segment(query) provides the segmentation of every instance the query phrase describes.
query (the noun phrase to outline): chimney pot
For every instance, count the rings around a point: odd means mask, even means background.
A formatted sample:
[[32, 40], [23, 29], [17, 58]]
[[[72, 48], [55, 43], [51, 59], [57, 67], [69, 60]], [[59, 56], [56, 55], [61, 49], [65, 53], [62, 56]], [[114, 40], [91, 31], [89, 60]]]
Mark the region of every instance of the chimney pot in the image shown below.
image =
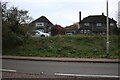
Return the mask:
[[101, 14], [104, 15], [104, 13]]
[[81, 21], [81, 10], [79, 13], [79, 24]]

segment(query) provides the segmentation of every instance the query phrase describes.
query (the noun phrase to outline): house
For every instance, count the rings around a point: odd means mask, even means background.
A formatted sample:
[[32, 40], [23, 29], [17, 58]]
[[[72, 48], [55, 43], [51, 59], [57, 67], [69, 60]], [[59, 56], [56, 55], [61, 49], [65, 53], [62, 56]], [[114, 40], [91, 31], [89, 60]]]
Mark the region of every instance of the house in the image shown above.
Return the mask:
[[42, 16], [40, 17], [32, 22], [31, 21], [30, 26], [36, 30], [39, 30], [46, 33], [51, 33], [51, 28], [54, 26], [53, 23], [52, 23], [44, 16]]
[[[107, 21], [106, 23], [107, 19], [106, 21], [107, 18], [104, 14], [103, 12], [102, 15], [92, 15], [87, 17], [82, 20], [80, 19], [78, 33], [85, 34], [97, 33], [98, 34], [105, 34], [107, 30], [106, 25]], [[109, 30], [111, 35], [113, 32], [113, 28], [118, 26], [116, 24], [117, 22], [112, 18], [113, 19], [109, 18]], [[80, 17], [81, 19], [81, 11], [80, 13]]]

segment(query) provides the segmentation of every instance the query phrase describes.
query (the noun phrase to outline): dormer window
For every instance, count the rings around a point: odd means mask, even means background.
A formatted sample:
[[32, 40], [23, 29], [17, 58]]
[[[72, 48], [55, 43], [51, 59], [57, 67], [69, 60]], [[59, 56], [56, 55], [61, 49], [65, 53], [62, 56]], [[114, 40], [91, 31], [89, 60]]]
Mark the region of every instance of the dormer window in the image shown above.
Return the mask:
[[89, 25], [90, 27], [90, 23], [84, 23], [84, 26], [88, 27]]
[[38, 27], [44, 26], [44, 23], [42, 22], [36, 22], [35, 26]]
[[100, 27], [101, 25], [102, 27], [102, 23], [96, 23], [96, 26]]

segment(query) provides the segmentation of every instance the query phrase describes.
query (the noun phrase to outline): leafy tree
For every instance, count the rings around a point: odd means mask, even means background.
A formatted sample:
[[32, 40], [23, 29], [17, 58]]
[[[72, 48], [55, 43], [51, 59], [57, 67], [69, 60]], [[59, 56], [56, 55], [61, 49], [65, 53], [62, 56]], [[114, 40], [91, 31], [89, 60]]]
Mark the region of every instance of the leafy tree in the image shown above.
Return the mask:
[[61, 35], [65, 34], [65, 29], [60, 25], [56, 25], [58, 24], [54, 25], [55, 26], [51, 28], [51, 34], [52, 36]]
[[70, 29], [78, 29], [78, 23], [73, 23], [70, 27]]
[[3, 48], [10, 48], [15, 47], [19, 45], [23, 44], [27, 31], [30, 30], [29, 28], [29, 24], [28, 26], [29, 22], [33, 19], [28, 15], [28, 11], [26, 10], [20, 10], [16, 7], [13, 6], [9, 8], [7, 5], [9, 3], [5, 2], [0, 2], [2, 9], [2, 36], [3, 44]]
[[118, 27], [114, 27], [113, 29], [113, 33], [117, 35], [119, 35], [120, 33], [120, 28]]

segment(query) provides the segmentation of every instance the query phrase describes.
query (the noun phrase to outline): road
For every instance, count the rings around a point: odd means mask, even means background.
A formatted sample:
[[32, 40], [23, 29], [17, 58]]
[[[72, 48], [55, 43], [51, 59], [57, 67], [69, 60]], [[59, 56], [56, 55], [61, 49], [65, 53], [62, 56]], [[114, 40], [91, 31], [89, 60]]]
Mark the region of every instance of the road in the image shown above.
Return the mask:
[[14, 70], [18, 71], [16, 72], [27, 73], [31, 73], [40, 74], [40, 73], [49, 75], [60, 74], [72, 74], [87, 75], [103, 75], [114, 76], [118, 76], [118, 64], [116, 63], [88, 63], [72, 62], [59, 62], [43, 61], [36, 61], [20, 60], [16, 60], [6, 59], [1, 60], [3, 61], [3, 69]]

